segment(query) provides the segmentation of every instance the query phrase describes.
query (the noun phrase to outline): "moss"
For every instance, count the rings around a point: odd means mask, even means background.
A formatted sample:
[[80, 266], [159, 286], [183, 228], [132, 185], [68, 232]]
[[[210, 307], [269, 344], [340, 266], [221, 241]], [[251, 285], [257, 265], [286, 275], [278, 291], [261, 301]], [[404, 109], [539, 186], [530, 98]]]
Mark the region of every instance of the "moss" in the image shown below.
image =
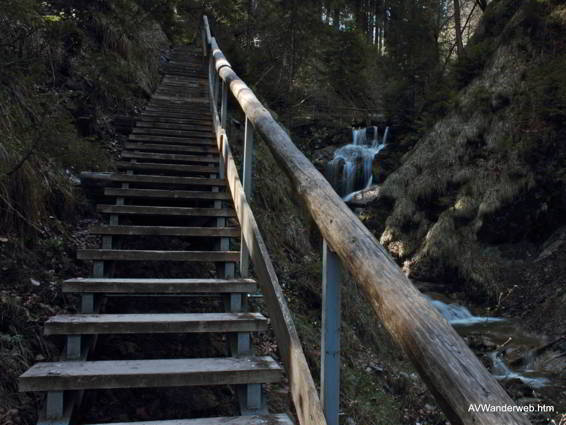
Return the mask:
[[452, 76], [454, 80], [455, 84], [458, 89], [465, 87], [484, 70], [487, 63], [495, 51], [498, 45], [496, 41], [490, 37], [481, 41], [474, 42], [473, 40], [467, 47], [465, 53], [453, 66], [453, 72]]

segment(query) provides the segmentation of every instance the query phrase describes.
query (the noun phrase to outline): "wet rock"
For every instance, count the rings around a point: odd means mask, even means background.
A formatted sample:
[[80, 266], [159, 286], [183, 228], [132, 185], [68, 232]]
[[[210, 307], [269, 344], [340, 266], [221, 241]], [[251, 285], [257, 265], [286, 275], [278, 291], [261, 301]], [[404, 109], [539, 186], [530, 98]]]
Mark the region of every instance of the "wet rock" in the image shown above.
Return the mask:
[[392, 143], [390, 143], [383, 148], [375, 158], [373, 162], [373, 173], [376, 183], [382, 183], [399, 165], [399, 152], [396, 145]]
[[347, 203], [353, 206], [359, 206], [361, 207], [366, 206], [378, 198], [380, 191], [378, 186], [373, 186], [366, 189], [364, 189], [355, 194]]
[[507, 381], [504, 386], [506, 390], [513, 399], [518, 399], [524, 397], [529, 397], [533, 395], [533, 390], [519, 379], [512, 379]]
[[333, 159], [334, 153], [339, 146], [331, 145], [315, 151], [312, 156], [312, 161], [316, 168], [320, 170], [324, 170], [326, 165], [329, 161]]

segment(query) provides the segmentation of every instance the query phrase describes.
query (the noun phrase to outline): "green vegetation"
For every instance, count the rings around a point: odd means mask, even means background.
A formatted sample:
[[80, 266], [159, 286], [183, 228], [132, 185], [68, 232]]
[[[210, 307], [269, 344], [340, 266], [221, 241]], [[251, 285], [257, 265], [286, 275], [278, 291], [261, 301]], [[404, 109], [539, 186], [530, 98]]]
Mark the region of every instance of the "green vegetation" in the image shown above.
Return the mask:
[[108, 122], [112, 113], [127, 114], [149, 94], [157, 80], [158, 49], [167, 46], [165, 36], [161, 34], [157, 22], [165, 23], [171, 35], [179, 34], [178, 25], [168, 25], [174, 18], [172, 4], [161, 2], [156, 6], [144, 1], [95, 2], [77, 1], [38, 2], [29, 0], [5, 1], [0, 14], [0, 51], [3, 61], [0, 71], [0, 131], [3, 137], [0, 147], [0, 233], [22, 235], [32, 239], [40, 233], [42, 224], [50, 214], [70, 210], [73, 204], [72, 182], [80, 171], [107, 168], [110, 152], [107, 142], [114, 132]]

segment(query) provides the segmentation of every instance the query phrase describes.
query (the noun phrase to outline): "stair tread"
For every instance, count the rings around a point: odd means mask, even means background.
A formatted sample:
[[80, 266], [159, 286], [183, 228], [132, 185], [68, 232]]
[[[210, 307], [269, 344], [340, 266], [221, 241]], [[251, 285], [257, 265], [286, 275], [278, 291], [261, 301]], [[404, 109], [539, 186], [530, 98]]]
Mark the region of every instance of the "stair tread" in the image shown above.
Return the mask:
[[44, 363], [37, 363], [19, 377], [19, 391], [47, 391], [124, 388], [172, 387], [179, 386], [241, 384], [278, 382], [281, 378], [281, 367], [272, 357], [242, 357], [182, 359], [87, 361], [75, 361]]
[[205, 237], [240, 237], [240, 227], [192, 227], [170, 226], [142, 226], [120, 225], [103, 225], [101, 226], [94, 226], [89, 229], [89, 234], [108, 235], [134, 235], [157, 236], [182, 236]]
[[110, 180], [119, 182], [142, 183], [152, 183], [175, 184], [195, 185], [218, 186], [226, 186], [226, 181], [223, 179], [218, 179], [194, 177], [167, 176], [151, 175], [134, 175], [115, 173], [110, 176]]
[[177, 161], [186, 162], [195, 162], [213, 164], [218, 164], [218, 153], [210, 153], [206, 155], [214, 155], [214, 158], [208, 158], [203, 156], [195, 155], [176, 154], [164, 153], [140, 152], [123, 151], [121, 154], [121, 158], [134, 159], [163, 160]]
[[124, 149], [135, 150], [163, 151], [178, 152], [210, 153], [218, 153], [218, 150], [216, 146], [207, 146], [197, 145], [195, 146], [179, 144], [165, 144], [143, 143], [124, 143]]
[[263, 331], [267, 329], [267, 319], [259, 313], [169, 313], [165, 314], [73, 314], [52, 316], [45, 324], [45, 335], [111, 334], [140, 333], [194, 333], [217, 332], [252, 332]]
[[215, 217], [235, 217], [236, 213], [234, 209], [228, 208], [205, 208], [183, 207], [158, 206], [128, 205], [114, 205], [101, 204], [97, 205], [97, 212], [109, 214], [123, 214], [146, 215], [188, 216]]
[[82, 249], [77, 251], [77, 258], [81, 260], [96, 260], [103, 261], [107, 260], [126, 261], [177, 261], [181, 262], [185, 261], [206, 262], [238, 262], [240, 257], [239, 251], [175, 251], [153, 250], [129, 250], [107, 249]]
[[141, 128], [154, 128], [173, 129], [194, 130], [211, 131], [211, 124], [205, 125], [207, 124], [198, 125], [200, 124], [179, 124], [163, 122], [155, 121], [157, 122], [140, 121], [136, 121], [136, 127]]
[[188, 144], [199, 145], [212, 146], [216, 146], [216, 142], [215, 142], [213, 137], [202, 134], [203, 135], [194, 135], [189, 138], [186, 137], [170, 136], [146, 135], [134, 134], [129, 135], [129, 140], [134, 141], [161, 142], [183, 143]]
[[210, 113], [188, 112], [181, 112], [159, 111], [145, 110], [141, 115], [142, 117], [151, 118], [157, 117], [158, 118], [171, 118], [188, 120], [189, 119], [197, 120], [212, 123], [212, 116]]
[[74, 278], [63, 282], [63, 292], [68, 293], [103, 293], [126, 294], [132, 293], [143, 294], [155, 293], [156, 294], [177, 294], [200, 293], [245, 293], [254, 292], [257, 288], [256, 280], [250, 279], [168, 279], [144, 278]]
[[152, 421], [134, 422], [106, 423], [96, 424], [99, 425], [221, 425], [293, 425], [293, 422], [287, 414], [270, 414], [266, 415], [241, 416], [231, 417], [219, 417], [209, 418], [187, 419], [163, 420]]
[[192, 125], [192, 124], [205, 126], [204, 125], [212, 126], [212, 119], [197, 117], [198, 118], [187, 117], [183, 118], [169, 117], [163, 117], [152, 115], [147, 115], [141, 114], [137, 119], [138, 122], [147, 123], [164, 123], [171, 124]]
[[231, 195], [226, 192], [191, 191], [157, 189], [132, 189], [110, 188], [105, 188], [104, 192], [106, 196], [129, 197], [168, 199], [206, 199], [227, 200], [231, 200]]
[[211, 173], [218, 174], [219, 170], [219, 166], [193, 165], [179, 164], [157, 163], [150, 162], [148, 163], [135, 163], [123, 161], [119, 161], [115, 163], [117, 168], [122, 170], [126, 169], [135, 170], [160, 171], [171, 171], [189, 173]]
[[211, 137], [211, 129], [201, 130], [203, 131], [195, 130], [165, 129], [144, 127], [135, 127], [132, 132], [133, 134], [158, 135], [170, 136], [185, 137], [197, 136], [198, 137]]

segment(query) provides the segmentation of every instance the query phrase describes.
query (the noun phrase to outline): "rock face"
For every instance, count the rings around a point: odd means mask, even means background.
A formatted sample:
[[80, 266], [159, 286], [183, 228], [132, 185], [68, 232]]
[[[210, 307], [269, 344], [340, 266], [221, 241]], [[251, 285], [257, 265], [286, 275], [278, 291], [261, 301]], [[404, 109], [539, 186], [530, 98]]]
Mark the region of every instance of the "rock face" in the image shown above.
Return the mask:
[[399, 150], [397, 145], [393, 142], [386, 145], [375, 157], [372, 168], [373, 170], [374, 182], [378, 184], [383, 183], [388, 176], [399, 166]]
[[[524, 288], [546, 282], [543, 267], [532, 267], [532, 261], [542, 252], [544, 243], [558, 228], [566, 223], [566, 151], [564, 121], [566, 114], [566, 72], [558, 73], [555, 66], [566, 63], [565, 51], [545, 47], [552, 36], [552, 43], [564, 43], [566, 38], [566, 6], [552, 6], [538, 2], [501, 0], [490, 4], [476, 36], [468, 47], [466, 70], [474, 69], [472, 76], [459, 74], [461, 88], [453, 102], [454, 108], [443, 118], [404, 156], [402, 165], [390, 175], [387, 151], [376, 162], [375, 173], [384, 180], [379, 197], [394, 205], [381, 236], [381, 242], [402, 264], [411, 277], [422, 280], [458, 282], [477, 294], [482, 293], [500, 297], [514, 284]], [[558, 261], [560, 246], [541, 261]]]

